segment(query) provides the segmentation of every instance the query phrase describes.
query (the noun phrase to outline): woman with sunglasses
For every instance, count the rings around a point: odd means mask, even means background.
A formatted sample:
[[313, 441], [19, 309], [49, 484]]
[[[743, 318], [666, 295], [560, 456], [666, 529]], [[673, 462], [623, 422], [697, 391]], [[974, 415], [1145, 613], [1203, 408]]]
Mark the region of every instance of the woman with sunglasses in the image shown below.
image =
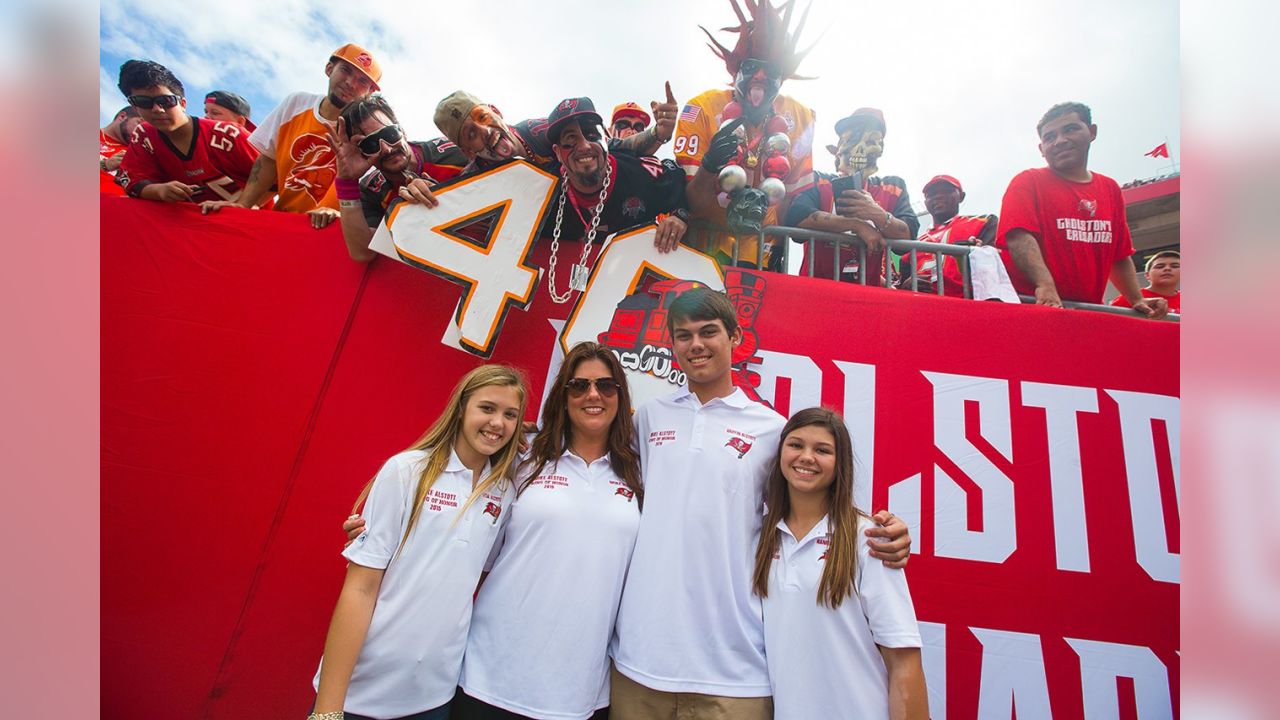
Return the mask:
[[389, 459], [361, 493], [355, 507], [363, 505], [370, 524], [343, 553], [350, 562], [325, 643], [323, 657], [315, 681], [317, 696], [310, 720], [362, 720], [366, 718], [413, 720], [446, 720], [456, 688], [476, 586], [513, 497], [518, 456], [518, 431], [527, 400], [523, 379], [517, 371], [501, 365], [483, 365], [469, 372], [456, 386], [442, 414], [413, 447]]
[[541, 429], [532, 441], [530, 458], [522, 465], [517, 497], [495, 561], [477, 598], [452, 717], [459, 720], [533, 717], [575, 719], [607, 717], [609, 660], [608, 647], [637, 530], [643, 494], [638, 453], [634, 446], [631, 403], [622, 366], [609, 348], [587, 341], [573, 347], [566, 356], [545, 403]]
[[777, 457], [765, 485], [766, 514], [756, 552], [753, 591], [762, 598], [765, 646], [776, 720], [847, 717], [928, 720], [928, 710], [920, 647], [921, 640], [905, 574], [871, 558], [858, 526], [875, 522], [853, 505], [853, 443], [841, 416], [825, 408], [810, 408], [797, 412], [784, 426]]

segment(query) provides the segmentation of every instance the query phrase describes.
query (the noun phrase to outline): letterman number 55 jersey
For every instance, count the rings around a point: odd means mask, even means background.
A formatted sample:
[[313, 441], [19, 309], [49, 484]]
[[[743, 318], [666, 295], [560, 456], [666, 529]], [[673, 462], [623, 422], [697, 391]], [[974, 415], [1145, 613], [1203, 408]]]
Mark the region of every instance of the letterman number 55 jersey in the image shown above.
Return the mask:
[[249, 132], [236, 124], [192, 117], [194, 132], [190, 148], [181, 150], [173, 145], [169, 138], [147, 123], [140, 124], [134, 133], [119, 174], [121, 183], [130, 196], [139, 197], [142, 189], [150, 184], [177, 181], [198, 187], [191, 199], [194, 203], [209, 200], [237, 200], [259, 153], [248, 141]]

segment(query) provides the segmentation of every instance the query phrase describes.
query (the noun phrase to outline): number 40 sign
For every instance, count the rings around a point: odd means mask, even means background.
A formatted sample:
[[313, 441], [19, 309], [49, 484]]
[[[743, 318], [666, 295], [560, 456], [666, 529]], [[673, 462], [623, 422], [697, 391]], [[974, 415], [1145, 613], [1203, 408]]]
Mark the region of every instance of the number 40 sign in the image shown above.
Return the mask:
[[[393, 205], [369, 246], [373, 250], [463, 286], [463, 293], [441, 343], [484, 357], [491, 356], [509, 308], [529, 309], [542, 273], [530, 258], [544, 217], [553, 200], [557, 179], [521, 159], [444, 184], [432, 190], [440, 203], [435, 209], [401, 202]], [[691, 280], [723, 290], [724, 280], [713, 258], [683, 246], [671, 253], [659, 254], [653, 246], [655, 229], [652, 224], [619, 232], [608, 239], [593, 267], [586, 291], [577, 299], [561, 340], [570, 344], [606, 330], [617, 302], [636, 290], [642, 279], [656, 277]]]

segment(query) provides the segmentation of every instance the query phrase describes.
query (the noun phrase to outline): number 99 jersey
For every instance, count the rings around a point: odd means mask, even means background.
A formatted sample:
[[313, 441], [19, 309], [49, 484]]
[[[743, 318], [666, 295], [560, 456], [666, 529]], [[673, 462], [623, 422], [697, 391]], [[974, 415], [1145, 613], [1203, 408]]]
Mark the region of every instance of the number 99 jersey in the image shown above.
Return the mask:
[[192, 202], [211, 200], [237, 200], [247, 180], [254, 162], [260, 153], [248, 142], [249, 132], [239, 125], [202, 118], [190, 117], [195, 133], [189, 149], [181, 150], [174, 146], [168, 137], [146, 122], [136, 128], [119, 174], [121, 183], [130, 196], [139, 198], [142, 188], [149, 184], [179, 181], [199, 187], [191, 197]]

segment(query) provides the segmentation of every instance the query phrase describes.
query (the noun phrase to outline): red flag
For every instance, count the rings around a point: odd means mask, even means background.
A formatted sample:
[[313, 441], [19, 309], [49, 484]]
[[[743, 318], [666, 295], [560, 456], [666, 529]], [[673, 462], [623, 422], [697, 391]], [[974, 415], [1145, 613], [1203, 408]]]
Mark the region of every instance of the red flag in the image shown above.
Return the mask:
[[1149, 156], [1154, 158], [1158, 158], [1162, 157], [1167, 158], [1171, 157], [1166, 143], [1162, 143], [1149, 152], [1144, 154], [1144, 156]]

